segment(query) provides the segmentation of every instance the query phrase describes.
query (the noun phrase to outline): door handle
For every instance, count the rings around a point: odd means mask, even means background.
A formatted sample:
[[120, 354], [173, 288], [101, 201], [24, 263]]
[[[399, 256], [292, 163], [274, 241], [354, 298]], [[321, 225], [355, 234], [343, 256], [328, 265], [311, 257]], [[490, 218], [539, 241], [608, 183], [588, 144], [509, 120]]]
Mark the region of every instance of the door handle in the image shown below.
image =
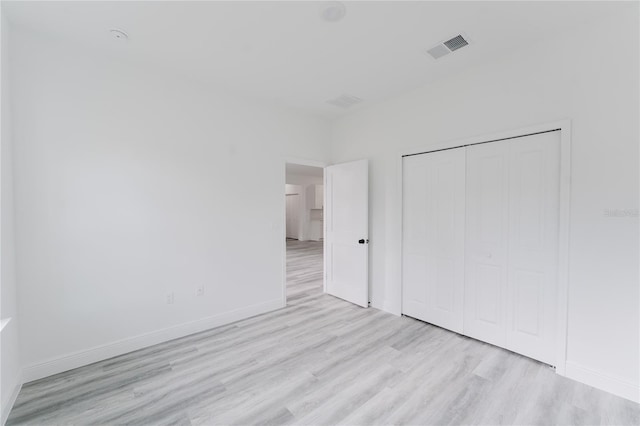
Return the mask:
[[358, 243], [361, 244], [366, 244], [364, 243], [368, 244], [369, 242], [369, 240], [368, 239], [364, 240], [366, 239], [362, 239], [358, 240]]

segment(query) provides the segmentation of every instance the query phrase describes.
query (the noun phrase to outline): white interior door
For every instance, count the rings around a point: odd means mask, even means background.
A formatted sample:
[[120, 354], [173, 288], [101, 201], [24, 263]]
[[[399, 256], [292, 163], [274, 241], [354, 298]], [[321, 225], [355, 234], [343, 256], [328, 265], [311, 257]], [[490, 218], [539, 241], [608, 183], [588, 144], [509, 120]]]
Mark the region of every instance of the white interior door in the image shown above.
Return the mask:
[[327, 293], [364, 307], [368, 307], [368, 160], [362, 160], [325, 167], [325, 276]]
[[465, 191], [465, 148], [458, 148], [422, 155], [404, 157], [403, 163], [403, 313], [436, 325], [461, 333], [463, 329], [464, 253]]

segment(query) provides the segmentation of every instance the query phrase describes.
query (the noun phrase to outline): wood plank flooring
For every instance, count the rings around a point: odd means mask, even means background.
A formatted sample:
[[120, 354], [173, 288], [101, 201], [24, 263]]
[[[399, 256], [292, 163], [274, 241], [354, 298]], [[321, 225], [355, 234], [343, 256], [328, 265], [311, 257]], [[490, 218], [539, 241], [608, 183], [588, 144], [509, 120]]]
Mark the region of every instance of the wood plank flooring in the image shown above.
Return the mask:
[[133, 424], [252, 425], [256, 424], [347, 425], [404, 424], [424, 425], [465, 424], [583, 424], [640, 425], [640, 405], [556, 375], [549, 367], [521, 356], [406, 317], [398, 317], [373, 309], [363, 309], [322, 293], [322, 243], [289, 241], [287, 267], [289, 300], [287, 308], [124, 355], [27, 384], [22, 390], [6, 424]]

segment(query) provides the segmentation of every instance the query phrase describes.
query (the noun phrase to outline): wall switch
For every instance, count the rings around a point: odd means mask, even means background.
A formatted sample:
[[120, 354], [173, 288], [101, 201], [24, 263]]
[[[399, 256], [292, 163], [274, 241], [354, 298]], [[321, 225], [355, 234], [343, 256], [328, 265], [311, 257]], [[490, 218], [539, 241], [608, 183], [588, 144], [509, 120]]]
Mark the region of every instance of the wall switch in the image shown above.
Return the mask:
[[204, 286], [203, 284], [199, 286], [198, 286], [196, 290], [196, 296], [203, 296], [204, 294]]
[[167, 292], [167, 304], [174, 304], [174, 294], [173, 292], [169, 292], [168, 294]]

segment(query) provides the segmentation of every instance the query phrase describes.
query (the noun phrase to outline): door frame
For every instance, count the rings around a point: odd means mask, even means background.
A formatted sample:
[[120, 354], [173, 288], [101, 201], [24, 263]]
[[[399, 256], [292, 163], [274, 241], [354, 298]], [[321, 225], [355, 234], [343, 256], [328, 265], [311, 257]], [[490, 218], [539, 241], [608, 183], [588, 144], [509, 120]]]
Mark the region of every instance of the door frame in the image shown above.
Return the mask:
[[[282, 284], [282, 307], [287, 307], [287, 283], [286, 260], [287, 253], [286, 240], [286, 199], [282, 203], [281, 212], [282, 236], [281, 254], [283, 279]], [[328, 166], [329, 164], [325, 162], [301, 158], [289, 157], [285, 157], [281, 165], [282, 169], [281, 190], [285, 188], [286, 182], [286, 164], [292, 164], [322, 168], [323, 170], [323, 185], [324, 183], [325, 175], [324, 168]], [[323, 292], [326, 291], [325, 257], [323, 252]], [[323, 230], [323, 240], [324, 238], [324, 228]], [[324, 251], [324, 240], [323, 242], [323, 249]]]
[[424, 154], [435, 151], [504, 140], [513, 139], [539, 133], [554, 131], [560, 131], [560, 164], [558, 242], [557, 303], [556, 373], [565, 376], [566, 372], [568, 305], [569, 271], [570, 198], [571, 182], [571, 119], [565, 119], [557, 121], [549, 122], [490, 134], [486, 134], [473, 137], [417, 146], [399, 152], [397, 158], [397, 192], [399, 200], [399, 227], [398, 231], [400, 238], [400, 255], [398, 265], [400, 284], [400, 313], [403, 313], [402, 302], [403, 282], [402, 278], [403, 244], [403, 157], [411, 155]]

